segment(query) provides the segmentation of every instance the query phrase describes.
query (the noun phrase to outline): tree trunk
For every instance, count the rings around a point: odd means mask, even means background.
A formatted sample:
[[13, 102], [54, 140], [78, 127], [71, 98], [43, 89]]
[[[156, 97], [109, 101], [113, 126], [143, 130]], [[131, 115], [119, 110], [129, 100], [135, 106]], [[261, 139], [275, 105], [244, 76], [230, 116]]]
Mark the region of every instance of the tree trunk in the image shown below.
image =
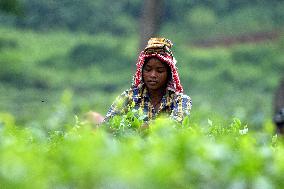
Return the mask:
[[143, 48], [145, 48], [147, 42], [150, 37], [156, 37], [157, 34], [160, 28], [164, 6], [163, 7], [164, 3], [163, 0], [144, 0], [140, 22], [140, 42], [139, 51], [143, 50]]
[[283, 77], [278, 88], [276, 91], [275, 95], [274, 104], [274, 111], [275, 113], [279, 111], [282, 108], [284, 108], [284, 79]]

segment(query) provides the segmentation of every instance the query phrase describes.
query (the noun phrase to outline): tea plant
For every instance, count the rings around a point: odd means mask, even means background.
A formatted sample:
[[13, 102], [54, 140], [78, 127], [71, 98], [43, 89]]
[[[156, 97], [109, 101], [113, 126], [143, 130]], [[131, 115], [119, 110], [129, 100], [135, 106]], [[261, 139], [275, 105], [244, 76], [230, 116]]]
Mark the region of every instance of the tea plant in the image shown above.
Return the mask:
[[281, 138], [267, 133], [251, 131], [236, 118], [229, 126], [216, 124], [209, 121], [207, 126], [200, 126], [193, 123], [187, 118], [180, 124], [165, 118], [159, 118], [152, 122], [141, 132], [141, 128], [144, 124], [139, 118], [135, 117], [135, 111], [123, 116], [116, 116], [109, 124], [105, 124], [95, 129], [77, 119], [75, 126], [59, 131], [53, 130], [46, 133], [38, 129], [15, 126], [12, 122], [2, 121], [0, 133], [0, 182], [1, 188], [282, 188], [284, 184], [284, 163], [283, 159], [284, 149]]

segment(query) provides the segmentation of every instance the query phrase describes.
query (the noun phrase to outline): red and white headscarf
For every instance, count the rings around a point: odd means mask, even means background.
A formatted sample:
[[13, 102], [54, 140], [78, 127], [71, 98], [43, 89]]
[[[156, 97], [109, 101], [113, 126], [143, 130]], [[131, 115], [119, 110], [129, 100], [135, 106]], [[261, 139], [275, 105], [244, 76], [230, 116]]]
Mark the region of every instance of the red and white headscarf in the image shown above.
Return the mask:
[[151, 54], [145, 52], [145, 50], [140, 53], [136, 66], [137, 67], [136, 72], [133, 78], [133, 86], [136, 87], [140, 87], [143, 85], [142, 72], [143, 67], [145, 63], [145, 59], [152, 57], [158, 58], [161, 61], [165, 63], [170, 67], [171, 71], [172, 78], [169, 81], [167, 87], [167, 89], [175, 92], [176, 93], [181, 93], [183, 92], [183, 88], [180, 82], [179, 76], [177, 71], [176, 62], [176, 61], [171, 52], [170, 50], [168, 53], [168, 51], [161, 53], [156, 52], [150, 53]]

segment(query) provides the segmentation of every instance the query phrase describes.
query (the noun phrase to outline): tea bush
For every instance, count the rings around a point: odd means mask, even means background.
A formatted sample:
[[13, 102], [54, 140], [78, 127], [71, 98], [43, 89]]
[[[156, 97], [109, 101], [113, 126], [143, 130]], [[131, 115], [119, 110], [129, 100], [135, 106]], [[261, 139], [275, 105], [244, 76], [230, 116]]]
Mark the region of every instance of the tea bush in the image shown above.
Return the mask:
[[236, 118], [230, 125], [218, 125], [209, 120], [207, 125], [199, 126], [186, 117], [182, 124], [171, 121], [165, 118], [159, 118], [149, 124], [149, 128], [145, 128], [139, 118], [135, 118], [133, 111], [126, 115], [114, 118], [110, 123], [95, 129], [83, 122], [77, 120], [74, 126], [70, 126], [65, 130], [52, 130], [47, 133], [36, 127], [24, 128], [14, 125], [10, 118], [1, 117], [0, 144], [0, 183], [3, 188], [141, 188], [282, 188], [284, 184], [284, 164], [283, 160], [284, 150], [281, 139], [268, 133], [251, 131]]

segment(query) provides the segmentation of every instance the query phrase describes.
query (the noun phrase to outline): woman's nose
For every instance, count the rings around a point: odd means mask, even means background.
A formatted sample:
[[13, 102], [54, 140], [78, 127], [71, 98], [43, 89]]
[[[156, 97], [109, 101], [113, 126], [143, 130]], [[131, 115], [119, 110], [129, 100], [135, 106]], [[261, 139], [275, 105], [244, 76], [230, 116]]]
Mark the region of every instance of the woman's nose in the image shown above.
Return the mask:
[[153, 77], [157, 77], [157, 72], [153, 70], [153, 71], [150, 72], [150, 76]]

